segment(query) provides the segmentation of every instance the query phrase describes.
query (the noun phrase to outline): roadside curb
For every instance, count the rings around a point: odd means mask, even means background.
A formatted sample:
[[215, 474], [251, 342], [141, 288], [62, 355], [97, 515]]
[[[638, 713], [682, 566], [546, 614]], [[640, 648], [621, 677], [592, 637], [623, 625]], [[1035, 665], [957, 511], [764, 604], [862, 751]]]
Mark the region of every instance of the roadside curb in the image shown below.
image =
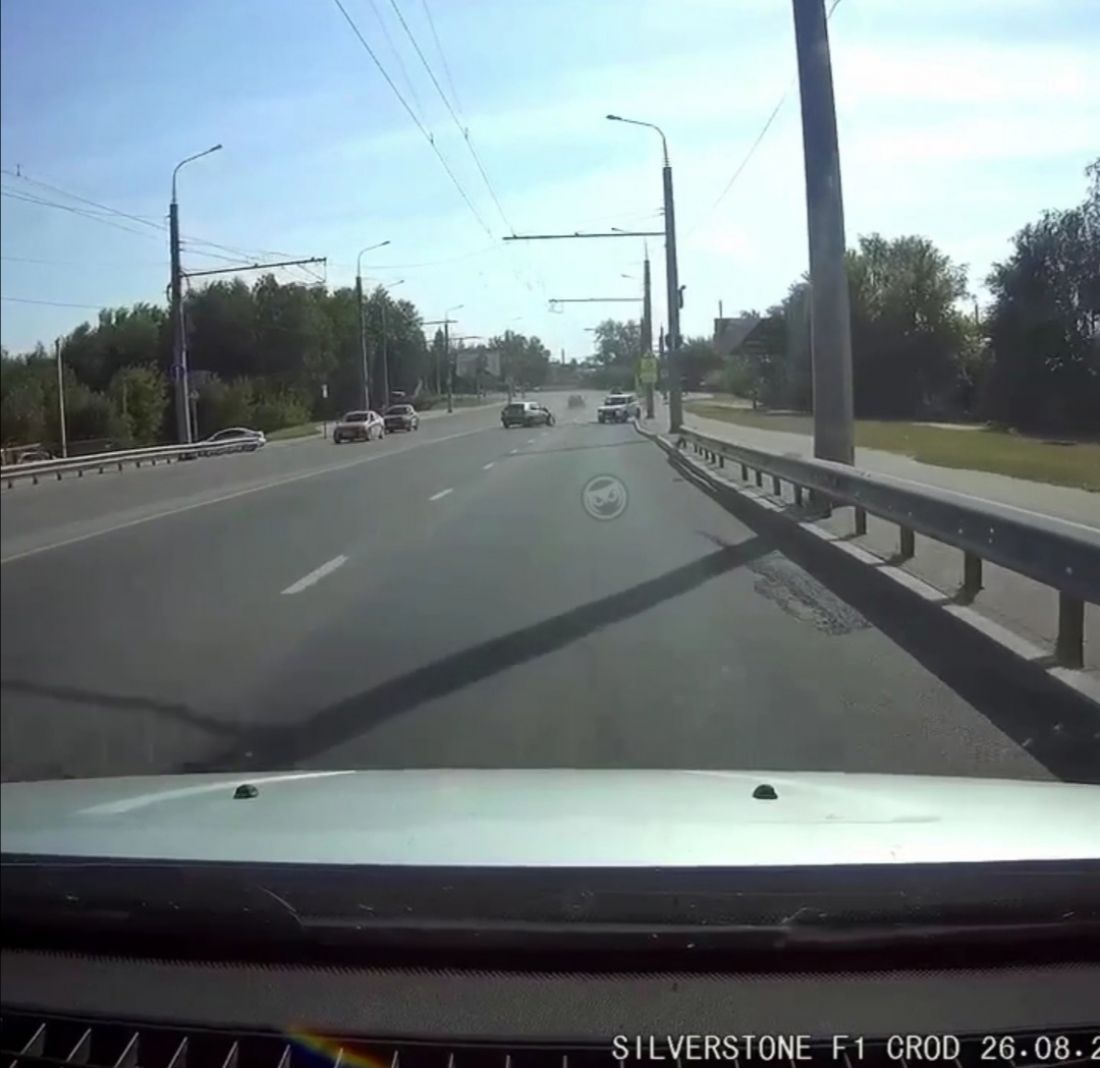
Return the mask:
[[980, 638], [992, 643], [1072, 696], [1086, 701], [1100, 714], [1100, 682], [1092, 679], [1087, 671], [1062, 667], [1052, 663], [1049, 652], [971, 607], [952, 603], [940, 589], [862, 547], [851, 544], [839, 536], [816, 525], [813, 517], [795, 518], [784, 514], [784, 505], [771, 497], [763, 490], [724, 477], [708, 465], [689, 456], [672, 440], [658, 431], [648, 430], [635, 421], [635, 429], [642, 436], [655, 442], [669, 457], [676, 466], [720, 495], [734, 494], [739, 501], [747, 502], [793, 530], [798, 529], [806, 537], [838, 554], [869, 567], [896, 587], [914, 595], [966, 627]]

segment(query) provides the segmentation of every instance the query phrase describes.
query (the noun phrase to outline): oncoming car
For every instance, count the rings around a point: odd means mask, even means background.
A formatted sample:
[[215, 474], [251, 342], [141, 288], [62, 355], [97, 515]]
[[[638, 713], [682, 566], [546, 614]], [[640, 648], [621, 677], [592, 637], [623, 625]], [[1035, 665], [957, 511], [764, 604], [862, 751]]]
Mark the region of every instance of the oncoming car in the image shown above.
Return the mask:
[[631, 419], [640, 418], [641, 408], [633, 393], [614, 393], [609, 395], [597, 413], [598, 422], [602, 423], [611, 422], [627, 422]]
[[384, 437], [385, 429], [383, 419], [375, 411], [361, 410], [347, 412], [336, 425], [333, 432], [333, 444], [339, 444], [343, 442], [366, 441]]
[[501, 416], [502, 425], [506, 430], [514, 426], [527, 427], [542, 425], [551, 426], [554, 422], [554, 417], [548, 408], [532, 401], [524, 401], [507, 404], [503, 410]]

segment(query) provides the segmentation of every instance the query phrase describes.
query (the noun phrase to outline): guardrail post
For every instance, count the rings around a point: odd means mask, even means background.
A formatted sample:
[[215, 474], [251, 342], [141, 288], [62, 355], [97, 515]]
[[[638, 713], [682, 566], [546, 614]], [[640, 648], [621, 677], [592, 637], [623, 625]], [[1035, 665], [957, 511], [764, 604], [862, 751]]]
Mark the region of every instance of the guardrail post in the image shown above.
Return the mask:
[[797, 507], [801, 508], [803, 505], [803, 487], [799, 484], [793, 484], [794, 496], [794, 502]]
[[747, 481], [749, 477], [747, 465], [743, 461], [740, 465], [740, 476], [743, 481]]
[[778, 476], [772, 475], [772, 487], [773, 495], [782, 497], [782, 492], [781, 481]]
[[859, 537], [867, 534], [867, 514], [864, 508], [857, 506], [854, 508], [855, 534]]
[[973, 553], [964, 551], [964, 571], [963, 584], [960, 593], [968, 601], [973, 600], [982, 588], [982, 558]]
[[725, 458], [723, 454], [718, 454], [718, 464], [720, 468], [724, 468], [724, 464]]
[[912, 528], [901, 526], [899, 529], [900, 540], [899, 547], [899, 555], [900, 559], [905, 560], [911, 559], [915, 554], [915, 534]]
[[1058, 663], [1062, 666], [1072, 668], [1082, 668], [1084, 661], [1084, 601], [1060, 591], [1059, 596], [1058, 629], [1055, 655]]
[[754, 471], [755, 478], [755, 482], [756, 486], [761, 487], [763, 486], [763, 473], [759, 468]]

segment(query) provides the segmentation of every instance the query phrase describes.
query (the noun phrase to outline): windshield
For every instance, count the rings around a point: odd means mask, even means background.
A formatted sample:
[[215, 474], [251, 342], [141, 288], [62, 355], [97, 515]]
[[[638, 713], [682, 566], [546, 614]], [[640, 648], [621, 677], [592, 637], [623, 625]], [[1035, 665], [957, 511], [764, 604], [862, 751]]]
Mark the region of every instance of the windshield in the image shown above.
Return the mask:
[[487, 3], [428, 0], [9, 2], [1, 4], [0, 779], [50, 787], [36, 812], [67, 849], [173, 849], [280, 862], [463, 866], [807, 867], [1100, 857], [1100, 833], [1080, 835], [1100, 782], [1100, 1], [887, 3], [880, 0]]

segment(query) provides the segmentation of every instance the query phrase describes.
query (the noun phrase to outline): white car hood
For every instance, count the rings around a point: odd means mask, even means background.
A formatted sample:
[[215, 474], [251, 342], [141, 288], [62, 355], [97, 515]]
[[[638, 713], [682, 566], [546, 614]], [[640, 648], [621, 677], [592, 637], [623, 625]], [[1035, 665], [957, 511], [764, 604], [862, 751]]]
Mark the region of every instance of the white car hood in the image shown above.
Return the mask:
[[[0, 847], [5, 854], [221, 861], [480, 866], [746, 866], [1085, 859], [1100, 858], [1100, 787], [1046, 782], [830, 773], [677, 771], [481, 770], [409, 770], [159, 776], [4, 784], [0, 789]], [[753, 791], [764, 782], [775, 788], [776, 800], [754, 799]], [[243, 783], [256, 787], [255, 796], [236, 800], [233, 793]]]

